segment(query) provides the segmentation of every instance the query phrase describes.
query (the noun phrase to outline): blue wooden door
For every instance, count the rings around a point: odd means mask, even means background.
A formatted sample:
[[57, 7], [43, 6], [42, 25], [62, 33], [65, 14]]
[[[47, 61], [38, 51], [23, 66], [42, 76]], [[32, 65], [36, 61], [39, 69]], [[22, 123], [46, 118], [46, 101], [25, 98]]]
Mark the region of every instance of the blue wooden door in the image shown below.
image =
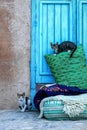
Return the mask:
[[83, 44], [85, 55], [87, 60], [87, 0], [77, 0], [77, 43], [82, 44]]
[[[46, 62], [44, 56], [45, 54], [49, 54], [53, 53], [53, 52], [50, 46], [50, 42], [52, 42], [54, 43], [58, 41], [59, 43], [66, 40], [69, 40], [79, 44], [79, 43], [83, 43], [85, 47], [87, 44], [85, 44], [87, 40], [86, 33], [87, 35], [87, 30], [86, 26], [87, 20], [87, 0], [32, 0], [32, 30], [31, 55], [31, 96], [33, 100], [33, 98], [36, 92], [36, 84], [45, 83], [54, 83], [54, 79]], [[83, 24], [84, 22], [84, 26]]]

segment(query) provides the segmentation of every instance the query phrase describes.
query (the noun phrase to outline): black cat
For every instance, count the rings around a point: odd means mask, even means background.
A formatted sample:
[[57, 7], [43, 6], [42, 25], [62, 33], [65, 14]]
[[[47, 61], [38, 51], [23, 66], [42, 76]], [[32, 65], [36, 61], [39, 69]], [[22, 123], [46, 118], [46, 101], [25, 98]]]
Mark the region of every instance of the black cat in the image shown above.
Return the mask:
[[77, 45], [74, 45], [76, 44], [70, 41], [65, 41], [63, 42], [58, 45], [58, 41], [56, 44], [52, 44], [52, 42], [50, 43], [51, 47], [57, 55], [59, 53], [62, 52], [69, 51], [70, 49], [71, 53], [70, 58], [71, 58], [77, 47]]

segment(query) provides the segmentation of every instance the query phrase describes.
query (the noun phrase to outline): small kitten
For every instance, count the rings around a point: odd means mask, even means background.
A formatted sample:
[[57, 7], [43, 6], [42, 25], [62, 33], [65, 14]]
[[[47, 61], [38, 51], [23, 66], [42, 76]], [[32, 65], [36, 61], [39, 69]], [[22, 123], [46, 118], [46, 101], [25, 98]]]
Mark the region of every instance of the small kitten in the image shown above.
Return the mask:
[[20, 110], [22, 111], [20, 112], [24, 112], [28, 110], [28, 111], [31, 110], [32, 106], [31, 102], [29, 98], [25, 96], [25, 93], [20, 94], [18, 93], [17, 92], [18, 101]]
[[78, 46], [73, 43], [74, 42], [69, 41], [66, 41], [62, 42], [62, 43], [58, 45], [58, 41], [56, 44], [52, 44], [52, 42], [50, 43], [51, 47], [57, 55], [59, 53], [62, 52], [69, 51], [70, 49], [71, 53], [70, 58], [71, 58], [77, 47]]

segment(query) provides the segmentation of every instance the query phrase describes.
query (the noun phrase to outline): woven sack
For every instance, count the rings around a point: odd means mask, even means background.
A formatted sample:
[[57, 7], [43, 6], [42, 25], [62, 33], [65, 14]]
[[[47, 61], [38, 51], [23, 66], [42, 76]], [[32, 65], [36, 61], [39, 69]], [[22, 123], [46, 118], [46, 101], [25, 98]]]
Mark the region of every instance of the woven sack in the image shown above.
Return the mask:
[[87, 88], [87, 70], [86, 59], [84, 53], [83, 47], [80, 45], [79, 45], [74, 53], [72, 58], [70, 58], [70, 54], [72, 53], [68, 52], [64, 52], [54, 55], [56, 54], [49, 54], [45, 55], [45, 58], [49, 66], [54, 77], [56, 83], [70, 86], [75, 86], [80, 88], [85, 89]]

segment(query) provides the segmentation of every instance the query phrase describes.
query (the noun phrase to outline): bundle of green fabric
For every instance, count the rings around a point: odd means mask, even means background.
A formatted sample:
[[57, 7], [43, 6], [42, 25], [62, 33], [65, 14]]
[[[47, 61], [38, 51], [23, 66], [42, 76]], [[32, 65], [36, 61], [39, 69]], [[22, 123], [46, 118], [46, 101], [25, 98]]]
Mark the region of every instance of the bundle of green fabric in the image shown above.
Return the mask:
[[55, 55], [53, 54], [49, 54], [45, 55], [46, 60], [49, 66], [54, 77], [56, 83], [61, 84], [62, 84], [70, 86], [75, 86], [83, 89], [87, 89], [87, 69], [86, 60], [83, 48], [81, 45], [79, 45], [73, 55], [71, 59], [70, 57], [70, 53], [72, 52], [63, 52]]

